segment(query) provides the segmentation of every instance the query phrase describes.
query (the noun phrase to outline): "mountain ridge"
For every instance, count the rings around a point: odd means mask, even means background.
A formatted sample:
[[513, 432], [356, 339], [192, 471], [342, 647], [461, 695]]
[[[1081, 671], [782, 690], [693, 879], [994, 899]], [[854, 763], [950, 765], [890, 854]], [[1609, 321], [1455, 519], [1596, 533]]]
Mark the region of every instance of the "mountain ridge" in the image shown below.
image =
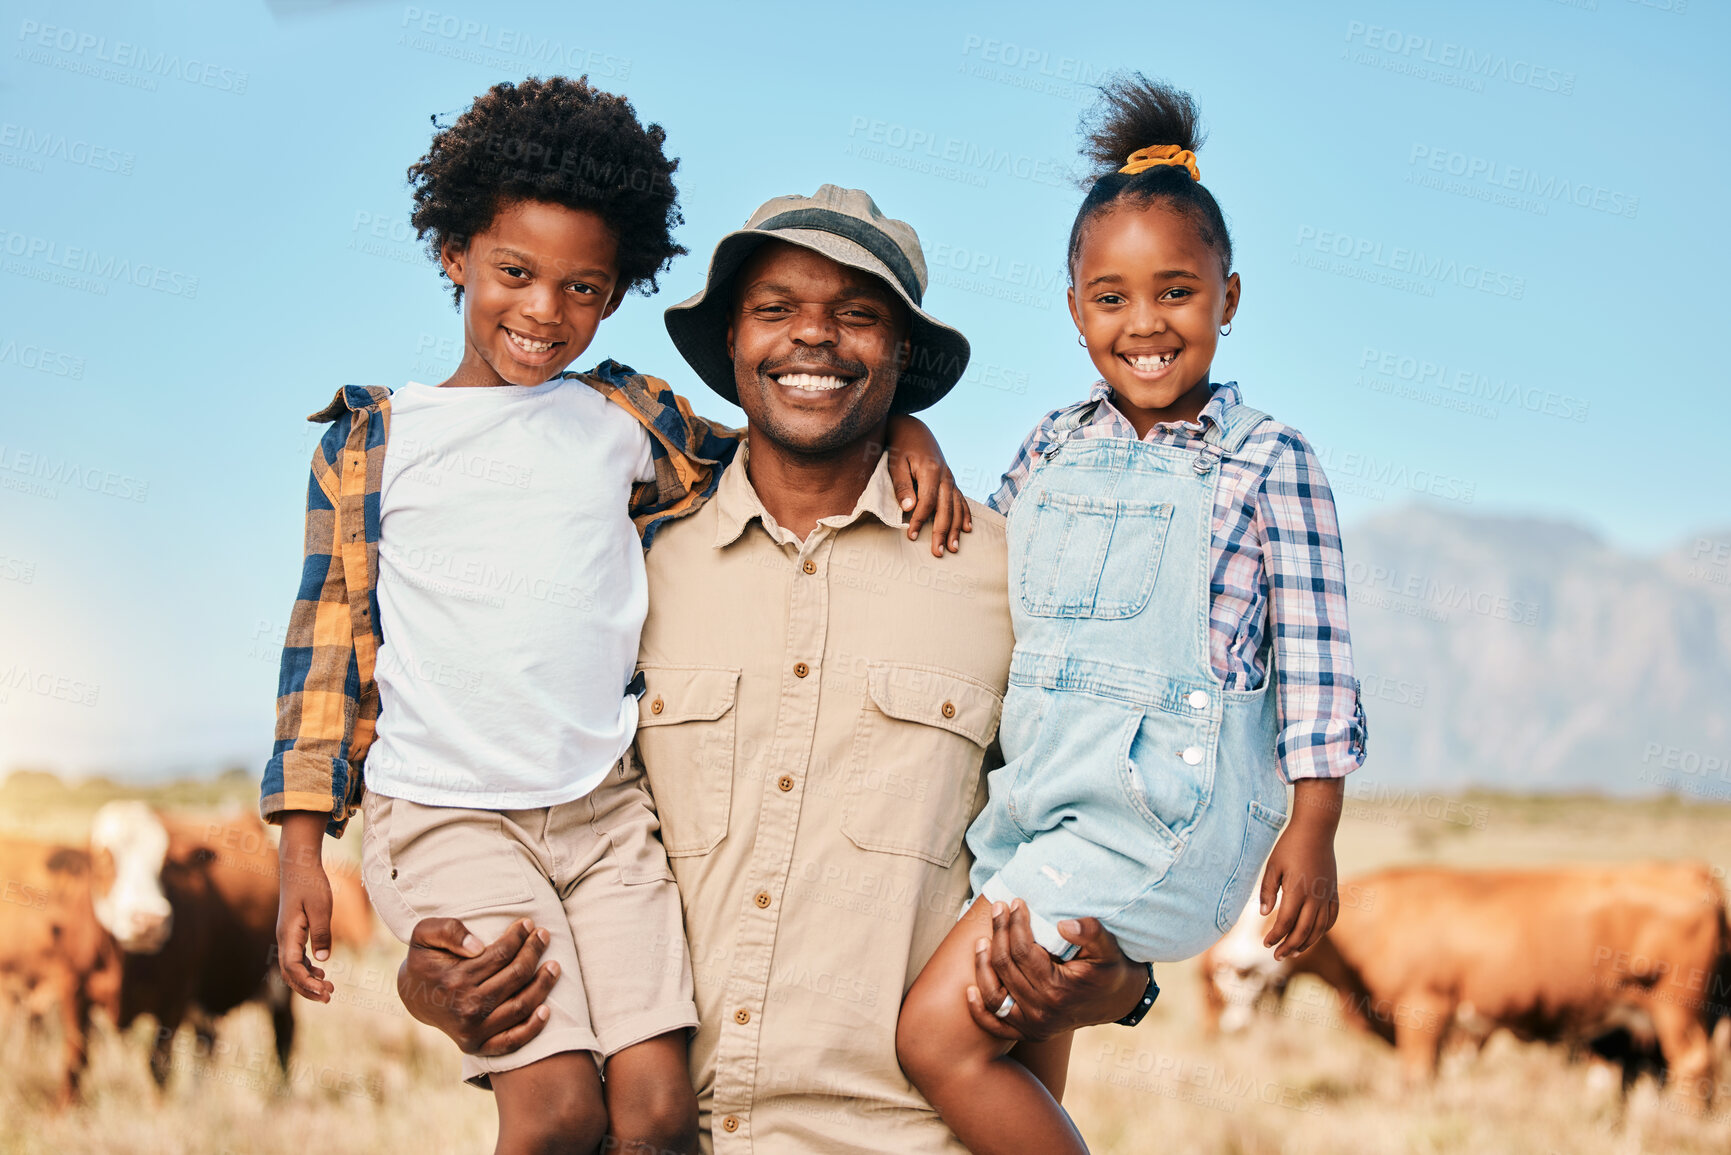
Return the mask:
[[1601, 790], [1613, 794], [1673, 792], [1716, 801], [1731, 801], [1731, 530], [1703, 532], [1650, 555], [1628, 552], [1578, 523], [1533, 516], [1465, 513], [1414, 503], [1343, 529], [1354, 650], [1371, 731], [1365, 779], [1401, 787]]

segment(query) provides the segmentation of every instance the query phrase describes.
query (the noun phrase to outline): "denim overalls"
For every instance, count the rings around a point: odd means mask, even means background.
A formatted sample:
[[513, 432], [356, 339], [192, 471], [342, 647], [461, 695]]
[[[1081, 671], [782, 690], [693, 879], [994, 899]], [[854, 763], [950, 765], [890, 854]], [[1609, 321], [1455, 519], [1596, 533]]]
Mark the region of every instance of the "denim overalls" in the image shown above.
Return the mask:
[[1226, 691], [1211, 670], [1208, 646], [1212, 523], [1219, 460], [1243, 453], [1245, 438], [1267, 415], [1241, 405], [1229, 409], [1224, 429], [1210, 421], [1200, 450], [1125, 440], [1069, 437], [1093, 410], [1089, 401], [1058, 417], [1055, 442], [1018, 496], [1009, 518], [1010, 598], [1016, 643], [999, 732], [1005, 765], [989, 774], [989, 802], [968, 831], [974, 892], [995, 901], [1025, 900], [1040, 944], [1061, 958], [1075, 952], [1052, 925], [1063, 918], [1097, 917], [1134, 961], [1171, 961], [1198, 955], [1237, 921], [1286, 817], [1286, 792], [1276, 768], [1277, 716], [1273, 665], [1257, 691]]

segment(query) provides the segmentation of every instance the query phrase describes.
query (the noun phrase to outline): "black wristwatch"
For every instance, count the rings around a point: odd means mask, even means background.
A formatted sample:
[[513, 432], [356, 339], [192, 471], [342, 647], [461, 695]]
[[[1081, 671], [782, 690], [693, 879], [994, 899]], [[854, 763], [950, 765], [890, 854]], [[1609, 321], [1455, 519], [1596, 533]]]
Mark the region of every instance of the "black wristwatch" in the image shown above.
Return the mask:
[[1160, 991], [1154, 977], [1151, 963], [1146, 963], [1148, 978], [1147, 986], [1138, 1004], [1129, 1014], [1117, 1021], [1117, 1025], [1132, 1027], [1136, 1026], [1145, 1018], [1157, 999]]

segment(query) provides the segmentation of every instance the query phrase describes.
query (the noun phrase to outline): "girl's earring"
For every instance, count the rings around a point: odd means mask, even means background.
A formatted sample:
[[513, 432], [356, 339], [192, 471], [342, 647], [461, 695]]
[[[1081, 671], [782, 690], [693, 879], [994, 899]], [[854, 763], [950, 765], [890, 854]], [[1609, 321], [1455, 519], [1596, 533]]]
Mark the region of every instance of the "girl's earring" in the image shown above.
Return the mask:
[[1077, 340], [1078, 345], [1084, 348], [1088, 348], [1082, 333], [1078, 331]]
[[1232, 328], [1232, 322], [1228, 321], [1225, 326], [1219, 330], [1221, 336], [1225, 336], [1230, 335]]

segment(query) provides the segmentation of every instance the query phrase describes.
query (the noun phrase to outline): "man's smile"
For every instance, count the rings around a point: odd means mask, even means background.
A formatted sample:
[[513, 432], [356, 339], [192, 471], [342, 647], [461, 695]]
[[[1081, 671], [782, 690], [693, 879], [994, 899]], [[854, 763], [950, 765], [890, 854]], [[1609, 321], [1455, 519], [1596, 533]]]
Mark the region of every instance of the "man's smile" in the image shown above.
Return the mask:
[[857, 378], [825, 374], [816, 374], [804, 372], [789, 372], [772, 376], [772, 380], [785, 388], [794, 389], [804, 392], [826, 392], [840, 390], [854, 384]]
[[759, 374], [764, 381], [779, 386], [783, 397], [798, 402], [809, 402], [828, 397], [836, 397], [857, 387], [868, 378], [866, 367], [856, 361], [840, 356], [824, 356], [825, 350], [802, 350], [796, 355], [768, 359], [760, 363]]

